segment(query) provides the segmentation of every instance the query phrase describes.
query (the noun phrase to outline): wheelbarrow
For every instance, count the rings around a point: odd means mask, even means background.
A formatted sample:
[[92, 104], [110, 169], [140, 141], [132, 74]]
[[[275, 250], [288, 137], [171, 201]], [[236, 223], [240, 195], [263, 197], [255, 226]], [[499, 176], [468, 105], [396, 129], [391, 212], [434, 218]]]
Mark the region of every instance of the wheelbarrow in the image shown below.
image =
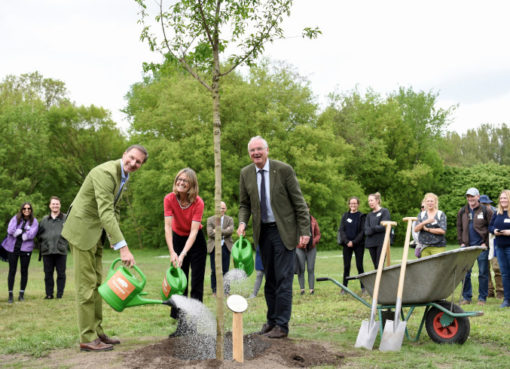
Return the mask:
[[[463, 344], [468, 338], [470, 331], [470, 325], [469, 318], [483, 315], [482, 311], [464, 311], [460, 306], [446, 300], [464, 278], [466, 273], [472, 266], [476, 258], [486, 248], [481, 246], [474, 246], [461, 248], [407, 262], [405, 280], [405, 286], [402, 299], [402, 308], [409, 309], [406, 314], [401, 310], [401, 318], [407, 322], [417, 307], [425, 307], [416, 336], [411, 337], [406, 326], [405, 337], [413, 343], [419, 339], [424, 325], [429, 336], [435, 343], [454, 343]], [[393, 318], [399, 277], [401, 264], [396, 264], [383, 269], [380, 286], [378, 302], [379, 332], [382, 338], [385, 320]], [[373, 294], [376, 270], [347, 278], [351, 280], [358, 279], [362, 282], [369, 294]], [[371, 304], [341, 283], [331, 278], [317, 278], [317, 282], [329, 280], [369, 308]]]

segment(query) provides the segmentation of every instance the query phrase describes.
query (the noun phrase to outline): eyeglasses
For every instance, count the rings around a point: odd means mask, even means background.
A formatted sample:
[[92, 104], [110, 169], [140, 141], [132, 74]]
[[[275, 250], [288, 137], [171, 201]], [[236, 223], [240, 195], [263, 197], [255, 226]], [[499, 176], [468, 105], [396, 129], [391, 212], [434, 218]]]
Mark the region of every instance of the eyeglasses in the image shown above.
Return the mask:
[[33, 209], [29, 208], [22, 208], [24, 209], [21, 209], [25, 211], [26, 210], [30, 211]]
[[189, 180], [183, 178], [179, 178], [176, 180], [176, 184], [178, 182], [189, 183]]

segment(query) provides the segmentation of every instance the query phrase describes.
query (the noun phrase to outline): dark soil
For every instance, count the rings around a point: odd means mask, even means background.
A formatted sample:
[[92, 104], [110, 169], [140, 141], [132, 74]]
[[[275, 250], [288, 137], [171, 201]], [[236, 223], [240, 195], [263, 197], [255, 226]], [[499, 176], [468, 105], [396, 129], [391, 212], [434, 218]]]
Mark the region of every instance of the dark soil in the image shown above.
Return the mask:
[[158, 343], [141, 348], [127, 354], [123, 364], [125, 368], [140, 369], [187, 368], [220, 368], [224, 369], [235, 368], [257, 369], [272, 368], [304, 368], [325, 365], [340, 367], [344, 356], [326, 344], [310, 341], [287, 339], [272, 339], [256, 334], [244, 335], [244, 363], [232, 362], [231, 337], [228, 333], [225, 338], [225, 347], [230, 347], [229, 351], [225, 349], [224, 361], [213, 359], [215, 350], [214, 340], [203, 337], [196, 338], [184, 337], [169, 338]]

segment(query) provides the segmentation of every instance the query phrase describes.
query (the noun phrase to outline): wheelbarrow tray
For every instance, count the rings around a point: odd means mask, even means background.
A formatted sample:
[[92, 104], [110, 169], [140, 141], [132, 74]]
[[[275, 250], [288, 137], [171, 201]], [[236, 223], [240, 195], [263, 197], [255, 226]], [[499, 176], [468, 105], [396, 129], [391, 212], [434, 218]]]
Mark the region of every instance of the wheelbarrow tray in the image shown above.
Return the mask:
[[[465, 276], [466, 272], [472, 267], [476, 258], [486, 248], [481, 246], [474, 246], [460, 248], [442, 253], [409, 261], [407, 263], [404, 288], [402, 300], [402, 304], [419, 304], [442, 300], [450, 296]], [[384, 305], [395, 304], [401, 265], [397, 264], [383, 269], [378, 299], [378, 303]], [[377, 270], [350, 277], [347, 279], [360, 279], [368, 292], [372, 297]]]

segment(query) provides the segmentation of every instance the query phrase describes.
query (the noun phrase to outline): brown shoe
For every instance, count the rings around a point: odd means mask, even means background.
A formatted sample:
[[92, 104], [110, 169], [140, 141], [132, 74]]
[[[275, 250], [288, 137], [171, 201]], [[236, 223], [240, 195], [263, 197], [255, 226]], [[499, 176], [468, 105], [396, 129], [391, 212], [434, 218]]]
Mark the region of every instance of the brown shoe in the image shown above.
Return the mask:
[[286, 338], [288, 335], [288, 333], [278, 326], [275, 326], [271, 331], [264, 335], [267, 336], [269, 338], [277, 339]]
[[470, 302], [472, 301], [463, 299], [460, 303], [460, 305], [468, 305], [472, 303]]
[[98, 336], [102, 343], [114, 345], [122, 343], [120, 341], [120, 340], [113, 338], [108, 337], [106, 334], [102, 334], [104, 335], [98, 335]]
[[262, 327], [262, 328], [258, 333], [259, 335], [263, 335], [271, 331], [276, 326], [265, 323]]
[[477, 304], [477, 305], [482, 306], [486, 304], [486, 301], [483, 300], [479, 300]]
[[98, 338], [97, 339], [89, 343], [80, 343], [80, 350], [83, 351], [108, 351], [113, 350], [113, 345], [104, 343]]
[[502, 292], [497, 292], [497, 298], [499, 299], [503, 299], [504, 297], [504, 293]]
[[490, 292], [489, 292], [487, 297], [490, 298], [494, 298], [495, 296], [495, 295], [494, 291]]

